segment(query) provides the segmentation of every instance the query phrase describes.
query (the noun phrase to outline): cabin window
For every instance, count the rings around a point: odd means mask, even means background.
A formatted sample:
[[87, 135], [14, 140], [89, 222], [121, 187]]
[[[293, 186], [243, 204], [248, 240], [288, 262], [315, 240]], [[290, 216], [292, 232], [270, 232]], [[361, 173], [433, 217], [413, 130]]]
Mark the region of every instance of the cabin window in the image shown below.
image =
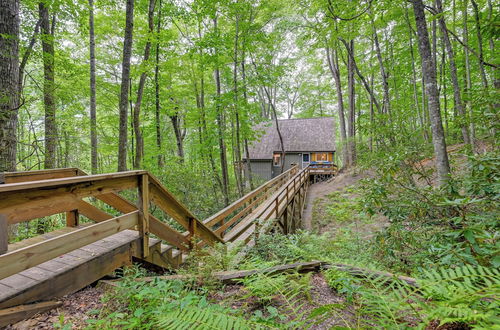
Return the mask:
[[316, 156], [316, 161], [328, 161], [328, 154], [326, 153], [317, 153]]
[[275, 153], [273, 156], [273, 165], [276, 166], [281, 166], [281, 160], [282, 158], [280, 153]]
[[310, 154], [303, 154], [303, 162], [309, 162], [310, 160]]

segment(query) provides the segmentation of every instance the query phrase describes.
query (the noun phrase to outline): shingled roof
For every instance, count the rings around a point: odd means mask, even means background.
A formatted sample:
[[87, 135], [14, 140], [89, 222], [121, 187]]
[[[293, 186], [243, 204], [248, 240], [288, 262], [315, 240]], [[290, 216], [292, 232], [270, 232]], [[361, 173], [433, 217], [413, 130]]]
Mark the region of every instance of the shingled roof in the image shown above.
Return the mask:
[[[278, 120], [280, 129], [283, 139], [284, 147], [286, 152], [331, 152], [335, 151], [334, 129], [334, 121], [333, 117], [317, 117], [319, 118], [297, 119], [290, 119]], [[273, 121], [257, 125], [254, 130], [261, 132], [262, 136], [252, 143], [249, 148], [250, 159], [272, 159], [273, 153], [281, 151], [280, 140], [276, 128], [276, 123]]]

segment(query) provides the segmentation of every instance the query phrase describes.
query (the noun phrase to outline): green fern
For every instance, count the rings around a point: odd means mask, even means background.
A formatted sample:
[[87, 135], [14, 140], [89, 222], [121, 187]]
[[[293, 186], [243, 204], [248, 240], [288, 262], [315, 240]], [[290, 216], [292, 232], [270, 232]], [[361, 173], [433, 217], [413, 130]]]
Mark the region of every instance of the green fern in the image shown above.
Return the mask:
[[500, 324], [500, 319], [497, 314], [499, 307], [498, 298], [500, 294], [500, 273], [498, 269], [467, 265], [453, 269], [449, 268], [442, 268], [423, 271], [423, 278], [419, 280], [419, 286], [415, 288], [399, 281], [387, 286], [387, 280], [382, 278], [376, 278], [369, 281], [371, 289], [362, 292], [363, 314], [369, 317], [369, 321], [385, 327], [401, 328], [417, 322], [423, 327], [433, 320], [439, 320], [440, 324], [453, 323], [465, 323], [477, 328], [491, 328]]
[[231, 315], [226, 311], [210, 307], [202, 308], [194, 306], [189, 306], [183, 309], [179, 309], [161, 315], [157, 317], [157, 326], [162, 329], [188, 330], [195, 329], [212, 329], [216, 330], [223, 329], [240, 329], [244, 330], [249, 329], [271, 329], [276, 328], [271, 326], [262, 324], [248, 320], [242, 317]]

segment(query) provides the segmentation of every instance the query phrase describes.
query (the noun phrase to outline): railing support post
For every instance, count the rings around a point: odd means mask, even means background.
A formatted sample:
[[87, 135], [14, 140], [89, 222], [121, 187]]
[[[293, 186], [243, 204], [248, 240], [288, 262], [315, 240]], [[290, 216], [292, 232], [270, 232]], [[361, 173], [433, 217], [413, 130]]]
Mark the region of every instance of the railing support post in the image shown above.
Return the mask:
[[8, 229], [7, 218], [4, 214], [0, 214], [0, 256], [8, 251]]
[[145, 259], [149, 254], [149, 179], [148, 174], [143, 174], [138, 177], [139, 178], [138, 187], [139, 193], [138, 208], [140, 212], [138, 226], [141, 239], [142, 255]]
[[187, 219], [189, 220], [189, 231], [190, 249], [193, 249], [195, 245], [194, 242], [194, 238], [196, 234], [197, 228], [197, 222], [192, 218]]
[[77, 227], [79, 224], [79, 214], [78, 210], [71, 210], [73, 211], [66, 212], [66, 226], [69, 227]]

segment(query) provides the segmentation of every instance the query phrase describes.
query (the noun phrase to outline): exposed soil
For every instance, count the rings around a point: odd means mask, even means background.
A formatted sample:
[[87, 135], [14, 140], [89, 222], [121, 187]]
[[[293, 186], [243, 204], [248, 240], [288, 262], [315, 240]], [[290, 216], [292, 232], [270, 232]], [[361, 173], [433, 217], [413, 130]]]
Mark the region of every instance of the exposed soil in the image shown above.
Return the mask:
[[360, 180], [370, 176], [366, 173], [358, 173], [353, 170], [348, 170], [339, 174], [330, 180], [310, 185], [307, 192], [305, 206], [303, 214], [303, 227], [307, 230], [312, 230], [312, 226], [313, 210], [315, 201], [322, 198], [335, 191], [341, 191], [350, 186], [356, 184]]
[[71, 329], [82, 329], [89, 325], [85, 321], [96, 317], [96, 315], [89, 315], [88, 312], [95, 310], [100, 310], [103, 306], [101, 299], [104, 294], [102, 289], [95, 287], [88, 287], [73, 294], [67, 295], [60, 299], [63, 304], [62, 306], [45, 313], [36, 315], [29, 319], [17, 323], [8, 327], [7, 330], [49, 329], [55, 329], [54, 324], [71, 324]]

